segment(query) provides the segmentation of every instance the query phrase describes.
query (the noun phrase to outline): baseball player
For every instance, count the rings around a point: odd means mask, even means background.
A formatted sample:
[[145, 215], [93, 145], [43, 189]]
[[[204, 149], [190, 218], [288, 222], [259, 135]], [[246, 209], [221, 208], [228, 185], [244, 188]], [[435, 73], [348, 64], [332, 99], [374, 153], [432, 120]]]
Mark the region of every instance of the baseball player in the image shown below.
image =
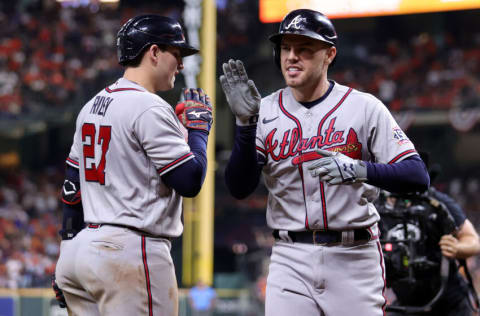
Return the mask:
[[[74, 206], [81, 202], [86, 227], [71, 240], [63, 241], [56, 269], [57, 282], [65, 297], [70, 315], [146, 315], [178, 315], [178, 290], [171, 254], [171, 238], [178, 237], [182, 232], [181, 212], [182, 196], [195, 196], [199, 191], [204, 179], [207, 164], [206, 151], [207, 140], [212, 121], [212, 108], [208, 96], [200, 89], [185, 89], [182, 102], [177, 105], [176, 112], [155, 92], [173, 89], [175, 77], [183, 67], [182, 58], [197, 53], [197, 49], [187, 44], [180, 24], [171, 18], [155, 15], [142, 15], [131, 19], [122, 26], [117, 36], [119, 63], [126, 68], [123, 77], [94, 96], [82, 109], [78, 115], [73, 142], [67, 161], [67, 176], [63, 189], [63, 199], [65, 206], [64, 239], [72, 238], [83, 224]], [[188, 142], [183, 135], [184, 126], [188, 131]]]
[[274, 61], [280, 68], [287, 86], [262, 99], [253, 82], [249, 80], [241, 61], [230, 60], [222, 65], [224, 74], [219, 78], [231, 110], [236, 118], [237, 129], [232, 153], [225, 172], [226, 183], [232, 195], [237, 198], [244, 198], [255, 190], [262, 172], [268, 192], [267, 221], [276, 239], [272, 252], [266, 289], [266, 316], [319, 315], [334, 316], [357, 315], [384, 315], [385, 299], [385, 272], [377, 225], [379, 216], [372, 202], [378, 194], [378, 187], [396, 191], [425, 190], [429, 184], [428, 174], [412, 143], [398, 126], [386, 107], [375, 97], [327, 79], [327, 73], [337, 54], [337, 34], [330, 20], [320, 12], [303, 9], [290, 12], [281, 22], [279, 32], [269, 37], [274, 46]]

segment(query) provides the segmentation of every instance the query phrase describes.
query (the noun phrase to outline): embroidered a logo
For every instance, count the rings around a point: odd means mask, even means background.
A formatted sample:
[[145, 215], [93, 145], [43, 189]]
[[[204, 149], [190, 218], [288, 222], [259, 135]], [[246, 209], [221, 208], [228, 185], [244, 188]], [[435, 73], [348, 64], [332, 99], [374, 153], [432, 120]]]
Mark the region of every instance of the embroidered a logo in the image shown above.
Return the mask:
[[290, 29], [292, 27], [297, 30], [302, 28], [301, 22], [306, 22], [306, 18], [304, 18], [300, 15], [297, 15], [288, 25], [285, 29], [286, 30]]

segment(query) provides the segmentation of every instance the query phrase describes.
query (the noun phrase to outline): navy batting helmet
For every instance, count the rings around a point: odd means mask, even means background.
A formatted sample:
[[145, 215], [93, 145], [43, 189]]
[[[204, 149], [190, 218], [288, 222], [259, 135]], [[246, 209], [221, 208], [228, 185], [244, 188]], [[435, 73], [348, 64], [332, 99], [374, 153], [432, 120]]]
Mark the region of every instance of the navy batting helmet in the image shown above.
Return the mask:
[[337, 47], [337, 34], [331, 21], [323, 14], [317, 11], [306, 9], [299, 9], [292, 11], [285, 16], [279, 27], [279, 32], [270, 36], [269, 40], [275, 44], [274, 51], [274, 59], [276, 64], [280, 67], [280, 46], [283, 35], [288, 34], [300, 35], [324, 42], [333, 46]]
[[182, 57], [192, 55], [199, 52], [199, 50], [187, 44], [185, 38], [181, 25], [176, 21], [168, 17], [156, 15], [140, 15], [129, 20], [122, 26], [117, 35], [117, 48], [118, 60], [121, 65], [136, 58], [142, 53], [144, 49], [153, 44], [173, 46], [179, 48]]

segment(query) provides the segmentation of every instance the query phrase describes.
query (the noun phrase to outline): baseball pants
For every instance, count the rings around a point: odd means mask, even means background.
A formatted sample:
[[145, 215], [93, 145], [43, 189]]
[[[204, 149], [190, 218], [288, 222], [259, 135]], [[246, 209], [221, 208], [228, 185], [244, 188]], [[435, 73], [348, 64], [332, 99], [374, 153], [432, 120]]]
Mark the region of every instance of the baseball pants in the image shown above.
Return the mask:
[[343, 316], [347, 315], [370, 316], [383, 316], [386, 300], [384, 296], [385, 284], [384, 262], [380, 244], [378, 240], [372, 240], [358, 245], [348, 246], [339, 245], [331, 246], [324, 246], [301, 243], [293, 243], [277, 239], [273, 248], [267, 281], [266, 298], [266, 316], [316, 315], [321, 316]]
[[59, 257], [56, 268], [57, 283], [64, 293], [70, 316], [100, 315], [125, 316], [165, 316], [178, 315], [178, 288], [173, 263], [170, 252], [171, 244], [168, 239], [147, 237], [139, 233], [126, 228], [103, 225], [97, 228], [85, 228], [72, 240], [62, 242]]

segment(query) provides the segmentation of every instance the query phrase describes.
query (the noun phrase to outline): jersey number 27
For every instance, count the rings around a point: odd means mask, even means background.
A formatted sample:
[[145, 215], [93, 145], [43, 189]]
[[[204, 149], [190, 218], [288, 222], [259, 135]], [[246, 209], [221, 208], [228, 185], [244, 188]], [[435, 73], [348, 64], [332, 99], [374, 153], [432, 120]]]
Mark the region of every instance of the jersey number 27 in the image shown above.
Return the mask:
[[[108, 151], [111, 138], [111, 126], [100, 126], [98, 136], [98, 140], [97, 138], [95, 125], [91, 123], [85, 123], [82, 127], [82, 133], [83, 151], [85, 171], [85, 177], [86, 181], [94, 182], [98, 182], [103, 185], [105, 184], [105, 178], [106, 152]], [[86, 162], [87, 158], [89, 158], [94, 161], [97, 161], [95, 154], [95, 140], [97, 140], [97, 144], [101, 146], [101, 157], [97, 166], [95, 163], [91, 163], [88, 167]], [[90, 140], [90, 144], [85, 144], [85, 143], [88, 136]]]

